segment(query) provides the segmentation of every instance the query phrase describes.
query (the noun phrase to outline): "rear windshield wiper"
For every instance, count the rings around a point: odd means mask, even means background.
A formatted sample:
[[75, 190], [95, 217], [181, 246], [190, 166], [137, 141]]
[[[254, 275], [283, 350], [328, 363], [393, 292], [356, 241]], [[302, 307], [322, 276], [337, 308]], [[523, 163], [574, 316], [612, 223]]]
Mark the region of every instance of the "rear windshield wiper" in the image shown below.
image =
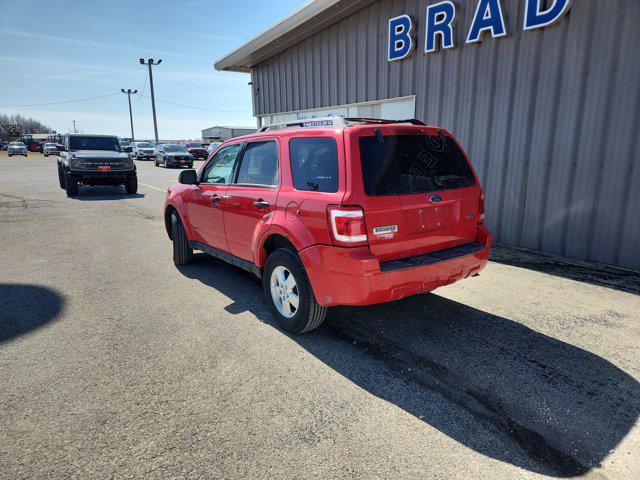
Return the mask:
[[461, 181], [465, 181], [467, 177], [460, 175], [441, 175], [439, 176], [435, 176], [434, 178], [437, 184], [442, 184], [445, 182]]

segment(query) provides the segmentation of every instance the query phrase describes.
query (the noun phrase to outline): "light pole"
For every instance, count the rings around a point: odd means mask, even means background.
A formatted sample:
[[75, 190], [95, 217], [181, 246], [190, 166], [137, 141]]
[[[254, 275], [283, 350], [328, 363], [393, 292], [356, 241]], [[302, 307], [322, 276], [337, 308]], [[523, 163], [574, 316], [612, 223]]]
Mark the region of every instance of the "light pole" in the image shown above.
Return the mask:
[[140, 58], [139, 61], [141, 65], [148, 65], [149, 73], [149, 77], [151, 96], [154, 127], [156, 145], [159, 141], [158, 136], [157, 122], [156, 115], [155, 102], [153, 81], [152, 70], [152, 65], [158, 65], [163, 61], [160, 59], [154, 63], [154, 59], [149, 58], [147, 62], [142, 58]]
[[77, 133], [76, 126], [76, 121], [74, 120], [72, 120], [73, 124], [73, 127], [74, 133]]
[[127, 94], [128, 98], [129, 110], [130, 116], [131, 134], [132, 142], [135, 141], [133, 122], [132, 113], [132, 108], [130, 96], [137, 93], [137, 90], [133, 90], [129, 89], [125, 90], [126, 89], [121, 89], [121, 93]]

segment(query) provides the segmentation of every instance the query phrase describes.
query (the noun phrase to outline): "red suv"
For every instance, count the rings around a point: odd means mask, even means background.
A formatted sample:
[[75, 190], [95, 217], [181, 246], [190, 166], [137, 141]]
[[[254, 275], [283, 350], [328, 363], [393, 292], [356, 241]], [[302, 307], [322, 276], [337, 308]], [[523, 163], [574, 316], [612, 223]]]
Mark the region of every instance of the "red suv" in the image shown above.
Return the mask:
[[417, 120], [404, 121], [330, 118], [306, 124], [298, 122], [268, 126], [253, 135], [233, 139], [221, 145], [197, 173], [189, 169], [180, 173], [180, 184], [168, 188], [165, 209], [165, 225], [172, 242], [175, 264], [191, 263], [194, 250], [200, 250], [257, 274], [262, 280], [265, 297], [279, 324], [289, 332], [300, 333], [317, 328], [322, 322], [330, 305], [366, 305], [390, 301], [425, 292], [477, 274], [488, 262], [491, 235], [484, 225], [484, 198], [477, 176], [459, 144], [447, 130], [426, 126]]

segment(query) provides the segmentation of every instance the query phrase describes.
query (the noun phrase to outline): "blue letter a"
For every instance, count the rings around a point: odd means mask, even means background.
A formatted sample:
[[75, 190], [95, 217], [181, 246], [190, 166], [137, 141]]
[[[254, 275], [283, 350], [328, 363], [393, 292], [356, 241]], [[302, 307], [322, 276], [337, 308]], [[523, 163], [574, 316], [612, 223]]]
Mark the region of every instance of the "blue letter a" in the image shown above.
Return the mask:
[[507, 35], [504, 18], [501, 5], [500, 0], [479, 0], [476, 10], [466, 42], [467, 43], [474, 43], [482, 40], [482, 33], [485, 31], [490, 31], [493, 38], [499, 38]]

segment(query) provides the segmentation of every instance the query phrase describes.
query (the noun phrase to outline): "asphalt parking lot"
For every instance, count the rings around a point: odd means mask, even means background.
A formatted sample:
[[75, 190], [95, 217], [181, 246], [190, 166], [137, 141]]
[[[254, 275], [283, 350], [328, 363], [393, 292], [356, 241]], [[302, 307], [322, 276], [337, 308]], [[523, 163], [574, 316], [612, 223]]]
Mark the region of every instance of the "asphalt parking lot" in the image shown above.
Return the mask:
[[200, 254], [193, 265], [175, 268], [161, 217], [166, 187], [176, 180], [179, 171], [156, 168], [152, 162], [138, 162], [140, 188], [137, 195], [126, 195], [122, 187], [81, 187], [79, 197], [70, 200], [57, 185], [55, 158], [38, 155], [8, 159], [5, 151], [0, 154], [0, 460], [2, 478], [494, 478], [575, 477], [624, 479], [640, 477], [640, 277], [635, 273], [497, 246], [489, 266], [480, 276], [416, 297], [376, 307], [335, 309], [320, 330], [304, 336], [291, 336], [276, 328], [262, 299], [260, 283], [251, 275]]

